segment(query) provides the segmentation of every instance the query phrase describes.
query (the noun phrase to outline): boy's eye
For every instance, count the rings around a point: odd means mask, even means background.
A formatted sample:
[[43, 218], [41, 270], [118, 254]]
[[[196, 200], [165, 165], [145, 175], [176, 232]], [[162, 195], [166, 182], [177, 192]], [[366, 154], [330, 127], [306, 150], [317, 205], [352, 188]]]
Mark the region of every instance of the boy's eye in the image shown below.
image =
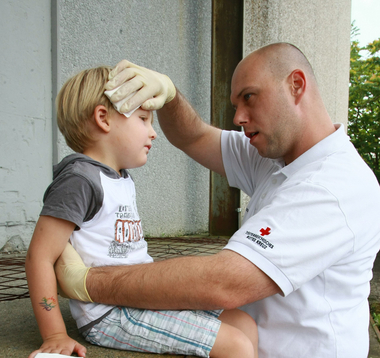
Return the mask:
[[250, 93], [248, 93], [244, 95], [244, 99], [247, 100], [253, 95]]

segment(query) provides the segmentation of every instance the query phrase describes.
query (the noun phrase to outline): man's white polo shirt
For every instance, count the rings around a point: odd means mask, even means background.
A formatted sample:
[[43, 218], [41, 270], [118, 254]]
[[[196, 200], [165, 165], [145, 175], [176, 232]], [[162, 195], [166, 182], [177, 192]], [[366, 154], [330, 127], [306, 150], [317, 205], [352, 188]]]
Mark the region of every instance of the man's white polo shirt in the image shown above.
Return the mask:
[[243, 308], [256, 320], [259, 328], [259, 357], [320, 358], [351, 358], [368, 357], [368, 327], [369, 317], [368, 306], [369, 282], [372, 277], [373, 262], [380, 247], [380, 192], [379, 185], [372, 172], [360, 157], [344, 131], [343, 125], [337, 125], [337, 130], [287, 166], [282, 161], [262, 158], [242, 132], [222, 132], [222, 147], [223, 161], [229, 184], [246, 192], [251, 198], [242, 226], [232, 237], [225, 248], [236, 252], [248, 259], [274, 280], [284, 293], [248, 305]]

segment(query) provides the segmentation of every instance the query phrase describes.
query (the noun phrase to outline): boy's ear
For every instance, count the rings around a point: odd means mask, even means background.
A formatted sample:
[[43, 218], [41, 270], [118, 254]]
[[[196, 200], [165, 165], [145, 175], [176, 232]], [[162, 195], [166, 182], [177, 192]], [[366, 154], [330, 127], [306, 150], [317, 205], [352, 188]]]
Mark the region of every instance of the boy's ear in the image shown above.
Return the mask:
[[94, 112], [94, 116], [95, 122], [99, 129], [107, 133], [110, 131], [110, 123], [109, 114], [107, 108], [103, 105], [98, 105], [97, 107], [96, 105]]

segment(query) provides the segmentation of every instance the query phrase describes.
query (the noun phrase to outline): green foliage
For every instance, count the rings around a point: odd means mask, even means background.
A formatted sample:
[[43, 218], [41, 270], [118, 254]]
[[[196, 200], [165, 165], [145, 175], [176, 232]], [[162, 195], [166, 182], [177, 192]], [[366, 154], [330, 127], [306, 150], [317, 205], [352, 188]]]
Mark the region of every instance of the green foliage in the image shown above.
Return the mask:
[[376, 313], [372, 313], [372, 316], [374, 320], [374, 324], [379, 327], [380, 325], [380, 314]]
[[380, 38], [376, 40], [364, 47], [360, 47], [358, 41], [353, 39], [358, 32], [356, 27], [352, 26], [351, 39], [350, 74], [349, 103], [348, 128], [348, 133], [352, 142], [362, 157], [374, 172], [379, 182], [380, 182], [380, 99]]
[[374, 325], [380, 327], [380, 302], [375, 301], [371, 300], [373, 301], [370, 301], [370, 312], [372, 316], [374, 323]]

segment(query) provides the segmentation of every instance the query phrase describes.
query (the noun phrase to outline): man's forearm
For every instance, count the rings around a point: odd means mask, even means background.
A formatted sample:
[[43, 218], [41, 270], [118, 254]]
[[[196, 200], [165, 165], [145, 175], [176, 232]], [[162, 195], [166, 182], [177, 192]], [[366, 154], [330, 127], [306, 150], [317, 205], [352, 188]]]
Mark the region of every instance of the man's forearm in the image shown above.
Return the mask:
[[162, 129], [169, 141], [179, 149], [184, 150], [194, 142], [196, 142], [203, 133], [203, 126], [206, 125], [195, 110], [178, 89], [177, 88], [175, 98], [157, 111], [158, 118]]
[[160, 125], [167, 139], [175, 146], [183, 151], [196, 161], [207, 168], [220, 174], [225, 175], [221, 151], [221, 129], [212, 126], [203, 121], [183, 95], [177, 90], [176, 95], [173, 100], [157, 111]]
[[94, 302], [116, 305], [155, 309], [201, 309], [234, 308], [250, 302], [256, 301], [279, 292], [278, 286], [258, 268], [241, 256], [229, 250], [225, 250], [218, 254], [204, 257], [185, 257], [148, 264], [127, 266], [92, 268], [87, 277], [87, 289]]

